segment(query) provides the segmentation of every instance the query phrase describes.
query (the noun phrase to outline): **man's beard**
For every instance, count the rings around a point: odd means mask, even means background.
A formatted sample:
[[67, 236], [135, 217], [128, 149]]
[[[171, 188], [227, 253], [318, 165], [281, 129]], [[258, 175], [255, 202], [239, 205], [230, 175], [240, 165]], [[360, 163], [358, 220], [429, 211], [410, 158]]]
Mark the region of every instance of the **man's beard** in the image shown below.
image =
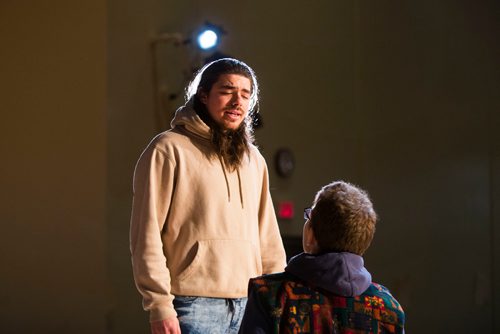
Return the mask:
[[[244, 119], [240, 125], [236, 130], [226, 129], [213, 120], [209, 114], [205, 106], [200, 102], [198, 98], [194, 98], [194, 108], [197, 113], [205, 124], [209, 126], [211, 134], [211, 141], [215, 148], [217, 153], [222, 159], [226, 167], [231, 171], [233, 171], [240, 167], [243, 161], [245, 154], [248, 154], [250, 150], [250, 145], [254, 143], [253, 130], [252, 124], [247, 124], [248, 119]], [[247, 115], [246, 117], [251, 117], [251, 115]]]
[[250, 144], [253, 142], [253, 137], [244, 120], [236, 130], [224, 129], [214, 122], [211, 125], [211, 139], [224, 163], [229, 170], [233, 171], [240, 167], [243, 161], [245, 154], [249, 153]]

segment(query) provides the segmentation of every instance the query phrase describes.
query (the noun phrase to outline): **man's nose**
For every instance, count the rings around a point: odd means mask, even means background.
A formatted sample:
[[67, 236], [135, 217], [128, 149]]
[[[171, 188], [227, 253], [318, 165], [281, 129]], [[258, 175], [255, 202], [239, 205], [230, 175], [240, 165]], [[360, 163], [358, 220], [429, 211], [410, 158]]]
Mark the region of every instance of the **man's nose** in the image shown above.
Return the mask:
[[240, 94], [236, 92], [236, 93], [233, 94], [232, 99], [231, 101], [232, 105], [241, 105], [242, 103], [242, 99], [243, 99], [241, 95], [242, 94]]

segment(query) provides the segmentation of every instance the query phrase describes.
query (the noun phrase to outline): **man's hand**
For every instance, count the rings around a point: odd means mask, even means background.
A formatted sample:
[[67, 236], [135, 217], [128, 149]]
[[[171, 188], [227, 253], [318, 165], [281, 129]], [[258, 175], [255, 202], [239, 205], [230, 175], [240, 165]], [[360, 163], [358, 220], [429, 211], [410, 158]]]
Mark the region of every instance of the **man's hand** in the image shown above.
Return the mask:
[[174, 317], [172, 318], [168, 318], [168, 319], [151, 322], [151, 333], [154, 334], [181, 334], [181, 332], [179, 323], [178, 318]]

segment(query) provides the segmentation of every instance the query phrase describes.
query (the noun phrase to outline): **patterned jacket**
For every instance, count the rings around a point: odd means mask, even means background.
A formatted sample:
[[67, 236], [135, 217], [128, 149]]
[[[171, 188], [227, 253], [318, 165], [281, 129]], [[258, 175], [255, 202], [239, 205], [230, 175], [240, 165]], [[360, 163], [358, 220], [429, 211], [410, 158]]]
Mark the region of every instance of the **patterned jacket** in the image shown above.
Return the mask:
[[[291, 260], [285, 272], [277, 274], [265, 275], [251, 280], [249, 286], [249, 298], [240, 333], [343, 333], [347, 334], [376, 333], [404, 333], [404, 313], [399, 303], [384, 286], [371, 282], [371, 275], [364, 269], [361, 257], [348, 253], [331, 253], [318, 256], [303, 254]], [[319, 269], [330, 266], [335, 262], [336, 275], [322, 273]], [[309, 278], [308, 281], [292, 273], [299, 268], [303, 271], [301, 276]], [[313, 262], [317, 270], [309, 271]], [[356, 293], [363, 287], [363, 293]], [[336, 280], [331, 280], [335, 276]]]

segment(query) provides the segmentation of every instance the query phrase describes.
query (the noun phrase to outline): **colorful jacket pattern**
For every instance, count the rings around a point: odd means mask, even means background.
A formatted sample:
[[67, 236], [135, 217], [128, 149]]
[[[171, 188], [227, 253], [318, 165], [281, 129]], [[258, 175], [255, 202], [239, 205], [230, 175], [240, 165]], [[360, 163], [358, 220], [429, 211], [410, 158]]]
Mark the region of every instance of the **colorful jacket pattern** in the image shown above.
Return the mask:
[[403, 309], [387, 288], [379, 284], [371, 282], [366, 290], [359, 295], [349, 296], [343, 296], [313, 285], [287, 271], [282, 273], [267, 275], [252, 279], [249, 284], [249, 301], [247, 305], [247, 309], [240, 333], [333, 333], [337, 334], [396, 333], [404, 333], [404, 324], [405, 318]]

